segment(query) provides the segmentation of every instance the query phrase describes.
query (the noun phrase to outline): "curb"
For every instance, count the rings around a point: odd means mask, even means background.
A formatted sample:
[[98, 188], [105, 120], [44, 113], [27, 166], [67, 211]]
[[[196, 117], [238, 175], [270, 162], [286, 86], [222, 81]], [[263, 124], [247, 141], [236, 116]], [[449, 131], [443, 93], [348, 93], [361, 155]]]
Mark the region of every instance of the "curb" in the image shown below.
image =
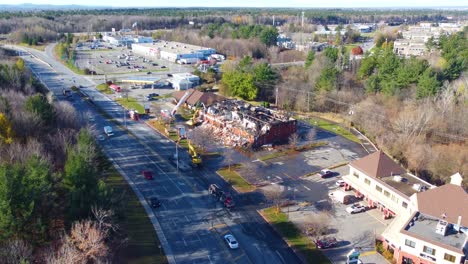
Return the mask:
[[[302, 262], [303, 263], [307, 263], [306, 258], [305, 260], [302, 254], [303, 253], [298, 252], [298, 250], [288, 242], [285, 238], [277, 229], [273, 224], [266, 219], [261, 210], [256, 210], [257, 212], [262, 218], [281, 238], [293, 251], [296, 255]], [[289, 219], [288, 221], [290, 222]]]
[[[170, 247], [159, 222], [145, 199], [142, 194], [131, 180], [120, 167], [113, 159], [109, 158], [118, 172], [123, 176], [134, 192], [137, 196], [140, 202], [144, 208], [146, 212], [148, 217], [153, 225], [153, 226], [158, 237], [161, 245], [164, 251], [168, 263], [172, 264], [176, 264], [176, 263], [171, 247]], [[106, 150], [102, 148], [102, 149], [106, 154], [109, 157], [109, 156]]]

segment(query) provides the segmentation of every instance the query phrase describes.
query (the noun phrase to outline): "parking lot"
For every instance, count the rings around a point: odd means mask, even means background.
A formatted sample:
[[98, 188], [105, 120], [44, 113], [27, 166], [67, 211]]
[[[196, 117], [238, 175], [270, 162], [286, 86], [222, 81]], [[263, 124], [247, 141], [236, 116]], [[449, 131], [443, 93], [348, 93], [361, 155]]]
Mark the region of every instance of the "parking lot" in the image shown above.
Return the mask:
[[[337, 239], [338, 243], [337, 247], [327, 249], [323, 249], [324, 254], [334, 263], [345, 263], [347, 253], [356, 248], [365, 254], [360, 258], [365, 263], [387, 263], [385, 259], [374, 251], [375, 237], [381, 234], [387, 226], [392, 220], [383, 220], [380, 212], [374, 209], [359, 213], [353, 214], [347, 213], [346, 208], [352, 204], [345, 205], [333, 201], [328, 198], [328, 193], [332, 192], [341, 188], [335, 183], [350, 171], [348, 166], [343, 166], [332, 170], [334, 172], [333, 176], [323, 179], [317, 174], [287, 184], [278, 184], [285, 193], [287, 199], [296, 201], [297, 203], [291, 206], [282, 208], [282, 212], [289, 214], [289, 219], [297, 225], [305, 230], [305, 226], [315, 217], [324, 213], [328, 216], [321, 221], [328, 223], [326, 227], [326, 235], [319, 237], [333, 237]], [[268, 186], [261, 188], [271, 188]]]
[[[157, 59], [153, 57], [145, 57], [139, 54], [133, 54], [132, 50], [126, 47], [120, 47], [104, 42], [96, 42], [99, 44], [95, 44], [92, 42], [81, 42], [80, 46], [76, 48], [76, 65], [81, 69], [87, 68], [99, 74], [121, 75], [122, 74], [134, 73], [138, 75], [165, 74], [171, 72], [180, 72], [193, 71], [192, 67], [184, 65], [181, 65], [164, 60]], [[91, 47], [97, 47], [92, 50]]]

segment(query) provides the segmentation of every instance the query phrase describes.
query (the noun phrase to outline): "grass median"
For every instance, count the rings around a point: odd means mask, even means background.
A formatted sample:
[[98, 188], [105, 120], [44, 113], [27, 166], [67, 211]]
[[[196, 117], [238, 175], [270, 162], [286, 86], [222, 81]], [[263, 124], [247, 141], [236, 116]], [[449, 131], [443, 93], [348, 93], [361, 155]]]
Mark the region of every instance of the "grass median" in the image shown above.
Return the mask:
[[123, 97], [125, 98], [120, 98], [116, 99], [116, 103], [117, 102], [127, 109], [133, 109], [137, 111], [141, 114], [145, 113], [145, 109], [144, 108], [135, 98], [131, 97]]
[[138, 264], [141, 263], [167, 263], [166, 257], [160, 248], [160, 243], [152, 224], [139, 200], [124, 178], [113, 168], [109, 170], [109, 174], [105, 181], [109, 186], [113, 188], [115, 193], [125, 193], [125, 197], [123, 200], [123, 216], [118, 220], [121, 230], [127, 235], [128, 239], [126, 246], [119, 251], [116, 258], [122, 263]]
[[234, 165], [229, 168], [230, 167], [223, 168], [217, 171], [217, 173], [233, 186], [237, 191], [242, 193], [246, 192], [250, 192], [254, 190], [255, 190], [255, 186], [254, 186], [250, 184], [243, 178], [241, 176], [237, 171], [235, 171], [236, 166]]
[[108, 84], [104, 83], [98, 85], [97, 84], [96, 89], [102, 93], [107, 94], [113, 94], [114, 92], [110, 89]]
[[359, 139], [352, 133], [347, 129], [337, 124], [318, 118], [313, 117], [308, 119], [308, 122], [312, 125], [316, 126], [320, 128], [341, 136], [351, 141], [355, 142], [359, 144], [361, 143]]
[[302, 234], [301, 230], [298, 227], [288, 220], [288, 218], [286, 214], [282, 212], [277, 212], [277, 208], [275, 206], [262, 210], [260, 213], [274, 228], [285, 240], [287, 243], [289, 245], [303, 256], [308, 263], [326, 264], [330, 264], [330, 261], [317, 249], [315, 247], [310, 238]]

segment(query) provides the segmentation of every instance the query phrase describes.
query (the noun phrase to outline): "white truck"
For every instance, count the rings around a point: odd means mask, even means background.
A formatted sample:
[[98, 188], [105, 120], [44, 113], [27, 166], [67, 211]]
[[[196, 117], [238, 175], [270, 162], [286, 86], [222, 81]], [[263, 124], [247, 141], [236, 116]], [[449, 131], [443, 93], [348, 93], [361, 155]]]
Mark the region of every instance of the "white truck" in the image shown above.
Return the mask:
[[105, 126], [104, 129], [104, 133], [109, 137], [113, 135], [114, 135], [113, 131], [111, 126]]

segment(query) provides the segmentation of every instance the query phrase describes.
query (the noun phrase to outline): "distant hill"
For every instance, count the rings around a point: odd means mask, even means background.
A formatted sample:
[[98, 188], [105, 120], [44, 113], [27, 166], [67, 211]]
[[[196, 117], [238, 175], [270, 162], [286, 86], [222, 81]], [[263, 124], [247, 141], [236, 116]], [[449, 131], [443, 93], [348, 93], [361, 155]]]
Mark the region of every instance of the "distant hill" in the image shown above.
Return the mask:
[[111, 8], [113, 7], [107, 6], [96, 6], [74, 5], [76, 4], [68, 5], [60, 5], [40, 4], [25, 3], [21, 4], [0, 4], [0, 10], [5, 11], [26, 11], [49, 10], [66, 10], [89, 9], [100, 9]]

